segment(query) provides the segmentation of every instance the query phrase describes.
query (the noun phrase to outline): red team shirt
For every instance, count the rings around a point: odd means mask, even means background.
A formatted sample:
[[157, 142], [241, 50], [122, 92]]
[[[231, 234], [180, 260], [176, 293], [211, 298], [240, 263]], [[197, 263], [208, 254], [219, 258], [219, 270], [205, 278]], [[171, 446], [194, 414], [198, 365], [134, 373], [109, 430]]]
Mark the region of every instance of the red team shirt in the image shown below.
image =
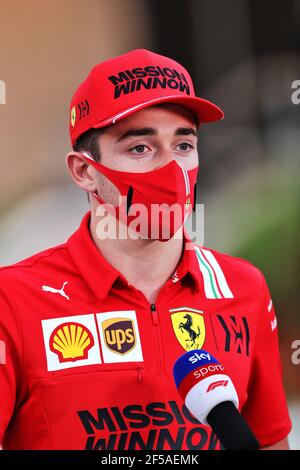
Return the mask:
[[104, 259], [92, 240], [89, 230], [90, 213], [86, 213], [80, 227], [65, 244], [46, 250], [14, 265], [0, 269], [0, 339], [5, 347], [0, 366], [0, 438], [5, 449], [192, 449], [220, 449], [220, 443], [210, 428], [202, 425], [188, 412], [176, 390], [172, 374], [173, 365], [177, 358], [189, 349], [202, 348], [210, 352], [224, 365], [237, 390], [242, 414], [263, 446], [270, 445], [286, 437], [291, 428], [282, 383], [275, 313], [265, 280], [259, 270], [246, 261], [193, 245], [186, 238], [184, 252], [176, 272], [160, 291], [155, 305], [150, 305], [144, 295], [127, 282], [125, 278]]

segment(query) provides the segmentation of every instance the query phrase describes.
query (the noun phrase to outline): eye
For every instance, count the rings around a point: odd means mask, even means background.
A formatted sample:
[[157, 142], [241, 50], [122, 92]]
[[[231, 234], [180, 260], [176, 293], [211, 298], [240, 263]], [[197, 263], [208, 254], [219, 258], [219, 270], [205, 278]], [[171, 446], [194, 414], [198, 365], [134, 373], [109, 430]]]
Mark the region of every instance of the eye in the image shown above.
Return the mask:
[[190, 144], [186, 142], [185, 142], [180, 144], [176, 147], [179, 147], [179, 151], [180, 150], [184, 152], [186, 152], [195, 148]]
[[131, 152], [135, 154], [141, 154], [145, 153], [146, 150], [150, 150], [149, 149], [146, 145], [142, 144], [140, 144], [128, 150]]

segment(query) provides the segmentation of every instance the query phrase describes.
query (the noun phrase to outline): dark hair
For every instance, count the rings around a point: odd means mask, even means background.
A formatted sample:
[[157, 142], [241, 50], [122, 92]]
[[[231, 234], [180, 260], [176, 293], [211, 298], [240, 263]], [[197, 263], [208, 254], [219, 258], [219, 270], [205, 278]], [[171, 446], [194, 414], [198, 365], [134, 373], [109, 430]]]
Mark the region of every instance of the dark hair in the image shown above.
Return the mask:
[[102, 128], [98, 129], [91, 129], [86, 132], [79, 137], [74, 146], [74, 150], [79, 152], [82, 151], [87, 151], [93, 157], [95, 161], [100, 162], [101, 157], [99, 144], [98, 140], [99, 136], [103, 133], [103, 129]]

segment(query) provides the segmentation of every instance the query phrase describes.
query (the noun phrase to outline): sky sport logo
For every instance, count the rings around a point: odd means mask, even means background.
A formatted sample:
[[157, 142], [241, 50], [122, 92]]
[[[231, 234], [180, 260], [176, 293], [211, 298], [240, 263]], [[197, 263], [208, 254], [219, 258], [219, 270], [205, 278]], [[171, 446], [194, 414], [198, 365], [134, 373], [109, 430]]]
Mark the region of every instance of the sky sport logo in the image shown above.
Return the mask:
[[6, 104], [6, 85], [4, 81], [2, 80], [0, 80], [0, 104]]
[[173, 235], [175, 239], [181, 238], [181, 232], [179, 229], [184, 222], [187, 229], [191, 241], [200, 245], [204, 244], [204, 204], [195, 204], [194, 211], [188, 210], [188, 204], [184, 208], [179, 204], [175, 203], [170, 206], [167, 204], [151, 204], [150, 214], [146, 205], [142, 204], [132, 204], [127, 214], [127, 196], [119, 196], [119, 204], [115, 207], [111, 204], [106, 203], [97, 205], [96, 214], [97, 219], [96, 228], [96, 235], [99, 240], [111, 239], [112, 240], [118, 239], [122, 240], [129, 239], [135, 240], [140, 239], [154, 239], [167, 240], [172, 238], [172, 229], [177, 226], [177, 230]]

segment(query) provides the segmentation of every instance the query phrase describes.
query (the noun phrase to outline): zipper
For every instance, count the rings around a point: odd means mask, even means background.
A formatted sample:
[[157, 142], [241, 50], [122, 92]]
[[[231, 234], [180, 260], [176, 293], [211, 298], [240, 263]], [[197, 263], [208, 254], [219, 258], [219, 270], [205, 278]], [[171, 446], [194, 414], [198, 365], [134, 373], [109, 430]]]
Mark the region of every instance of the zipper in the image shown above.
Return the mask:
[[152, 321], [153, 325], [155, 328], [156, 332], [155, 332], [158, 344], [158, 354], [159, 352], [158, 358], [159, 362], [158, 366], [158, 370], [159, 374], [162, 374], [164, 370], [164, 365], [162, 343], [160, 327], [159, 319], [157, 310], [156, 305], [152, 303], [150, 306], [150, 308], [152, 316]]
[[138, 367], [138, 380], [140, 383], [143, 379], [143, 377], [144, 367]]
[[[150, 309], [152, 324], [154, 327], [157, 345], [158, 355], [158, 374], [161, 375], [165, 372], [165, 365], [163, 354], [162, 340], [161, 335], [159, 318], [157, 310], [156, 304], [152, 303], [150, 304], [148, 300], [144, 294], [133, 286], [130, 287], [138, 293], [143, 298], [143, 302], [145, 302], [150, 305]], [[138, 370], [138, 381], [142, 381], [143, 377], [144, 369], [142, 370]], [[162, 288], [157, 297], [157, 303], [164, 289]]]

